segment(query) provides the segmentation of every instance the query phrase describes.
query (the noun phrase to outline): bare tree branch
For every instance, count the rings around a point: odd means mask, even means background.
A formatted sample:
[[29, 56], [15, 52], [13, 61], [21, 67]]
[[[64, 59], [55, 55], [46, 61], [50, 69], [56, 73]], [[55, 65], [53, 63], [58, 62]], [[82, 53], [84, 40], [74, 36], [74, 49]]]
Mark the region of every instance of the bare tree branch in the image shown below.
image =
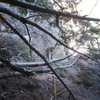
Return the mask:
[[[20, 72], [19, 71], [17, 72], [16, 72], [2, 73], [0, 75], [0, 79], [9, 78], [19, 76], [25, 76], [27, 75]], [[25, 69], [25, 71], [24, 69], [25, 73], [27, 73], [31, 72], [30, 75], [35, 75], [45, 73], [47, 73], [51, 71], [50, 69], [42, 69], [44, 70], [40, 69], [34, 70], [29, 70]], [[16, 69], [16, 71], [17, 71], [17, 70]]]
[[71, 50], [72, 51], [73, 51], [86, 57], [97, 62], [98, 63], [100, 63], [100, 62], [91, 57], [76, 50], [68, 46], [64, 43], [62, 42], [58, 39], [51, 33], [45, 29], [35, 23], [28, 20], [24, 18], [23, 17], [16, 14], [5, 8], [0, 7], [0, 12], [6, 13], [7, 14], [19, 20], [23, 23], [26, 23], [31, 25], [37, 28], [47, 34], [59, 43], [65, 47]]
[[52, 14], [50, 15], [63, 16], [68, 17], [81, 20], [95, 21], [100, 21], [100, 19], [96, 18], [93, 18], [81, 16], [72, 14], [68, 12], [64, 13], [64, 12], [57, 11], [52, 9], [47, 8], [34, 5], [31, 4], [31, 5], [28, 3], [23, 2], [15, 0], [0, 0], [0, 2], [8, 3], [9, 4], [17, 6], [24, 8], [29, 9], [33, 11], [45, 13]]
[[[38, 56], [39, 54], [39, 57], [43, 59], [43, 60], [47, 65], [53, 73], [59, 80], [64, 86], [68, 91], [73, 98], [75, 100], [75, 98], [72, 92], [71, 91], [64, 82], [59, 76], [53, 69], [44, 56], [36, 49], [19, 33], [21, 32], [19, 32], [5, 19], [0, 13], [0, 17], [3, 22], [8, 25], [11, 29], [12, 30], [23, 40], [25, 44], [29, 46], [31, 50], [32, 49]], [[8, 62], [8, 64], [9, 64], [9, 63]], [[24, 71], [24, 73], [25, 73], [25, 72]], [[27, 74], [27, 73], [26, 72], [26, 74]], [[30, 73], [29, 72], [29, 74], [30, 74]]]
[[64, 9], [56, 0], [53, 0], [55, 4], [56, 2], [57, 6], [61, 9], [62, 12]]

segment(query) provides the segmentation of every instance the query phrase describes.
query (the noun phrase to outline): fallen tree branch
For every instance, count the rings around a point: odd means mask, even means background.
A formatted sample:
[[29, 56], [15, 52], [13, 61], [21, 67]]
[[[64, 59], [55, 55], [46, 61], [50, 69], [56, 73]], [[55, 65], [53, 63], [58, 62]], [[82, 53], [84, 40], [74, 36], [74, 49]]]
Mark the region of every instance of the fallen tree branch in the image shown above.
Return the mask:
[[68, 64], [65, 68], [69, 68], [75, 64], [80, 57], [80, 55], [78, 55], [78, 56], [72, 63]]
[[[0, 74], [0, 79], [10, 78], [13, 77], [25, 76], [27, 75], [19, 72], [10, 72], [8, 73], [4, 73]], [[32, 70], [31, 69], [29, 70], [25, 69], [22, 71], [31, 72], [31, 75], [39, 74], [46, 73], [50, 72], [51, 70], [46, 68], [44, 69], [38, 69]], [[69, 64], [65, 67], [63, 68], [70, 68], [74, 63], [75, 65], [75, 63], [78, 59], [80, 56], [79, 56], [70, 64]], [[16, 64], [12, 64], [11, 66], [12, 66], [19, 69], [18, 71], [21, 70], [17, 67], [21, 67], [19, 63], [19, 66], [18, 63], [16, 67]], [[55, 67], [54, 70], [60, 69], [59, 68], [59, 67]], [[2, 64], [2, 67], [4, 67], [4, 64]], [[15, 69], [14, 69], [15, 71], [17, 70]], [[25, 67], [24, 64], [23, 66]], [[61, 60], [60, 58], [59, 60]], [[63, 57], [63, 59], [64, 59], [64, 58]], [[56, 59], [56, 61], [57, 61], [57, 60]], [[45, 65], [46, 65], [46, 64], [45, 63]], [[8, 66], [8, 65], [7, 64], [7, 66]], [[30, 67], [31, 67], [31, 66], [30, 65]], [[60, 68], [61, 68], [61, 67], [60, 66]]]
[[[37, 62], [39, 63], [35, 62], [22, 62], [24, 63], [16, 62], [10, 62], [13, 66], [24, 67], [35, 67], [46, 66], [48, 65], [44, 62]], [[60, 61], [65, 60], [65, 59], [70, 57], [71, 56], [73, 55], [68, 55], [65, 57], [61, 58], [49, 61], [48, 61], [50, 64], [59, 62]], [[75, 64], [78, 59], [79, 59], [80, 55], [75, 59], [75, 60], [67, 64], [68, 65], [64, 68], [69, 68]], [[2, 61], [0, 64], [0, 67], [3, 67]], [[55, 67], [54, 70], [59, 68], [59, 67]], [[61, 68], [62, 67], [60, 67], [60, 68]], [[50, 71], [50, 70], [49, 69], [49, 71]]]
[[59, 43], [68, 49], [82, 55], [88, 58], [97, 62], [98, 63], [100, 63], [100, 62], [95, 59], [91, 57], [76, 50], [68, 46], [64, 43], [62, 42], [51, 33], [45, 29], [35, 23], [28, 20], [23, 17], [16, 14], [5, 8], [0, 7], [0, 12], [1, 12], [5, 13], [19, 20], [23, 23], [26, 23], [31, 25], [37, 28], [42, 31], [46, 34], [47, 34]]
[[12, 65], [9, 61], [4, 59], [1, 57], [0, 56], [0, 60], [3, 64], [3, 66], [5, 66], [15, 71], [17, 71], [24, 74], [28, 76], [33, 75], [34, 75], [36, 74], [32, 72], [34, 71], [29, 70], [25, 70], [27, 69], [23, 68], [16, 66]]
[[0, 0], [0, 2], [8, 3], [9, 4], [17, 6], [24, 8], [29, 9], [33, 11], [45, 13], [52, 14], [50, 15], [63, 16], [68, 17], [81, 20], [95, 21], [100, 21], [100, 19], [96, 18], [93, 18], [81, 16], [72, 14], [68, 12], [65, 13], [63, 12], [58, 11], [51, 9], [39, 6], [33, 5], [32, 4], [30, 5], [29, 3], [21, 2], [23, 1], [11, 0]]
[[[10, 72], [8, 73], [4, 73], [0, 74], [0, 79], [8, 78], [20, 76], [24, 76], [26, 75], [18, 72]], [[31, 72], [31, 75], [39, 74], [46, 73], [50, 72], [51, 70], [46, 68], [44, 69], [40, 69], [30, 70], [24, 69], [24, 71]], [[80, 56], [78, 56], [73, 62], [69, 64], [65, 67], [63, 68], [69, 68], [74, 65], [77, 60], [78, 60]], [[52, 69], [54, 70], [56, 70], [63, 67], [56, 67], [54, 68]], [[22, 66], [17, 66], [12, 64], [12, 66], [16, 67], [14, 68], [18, 67], [17, 68]], [[4, 67], [3, 63], [2, 66]], [[25, 67], [25, 66], [24, 65], [24, 67]], [[15, 69], [15, 71], [16, 71], [16, 70]]]
[[70, 62], [72, 63], [66, 64], [66, 67], [54, 67], [54, 71], [55, 70], [62, 68], [71, 68], [77, 61], [80, 57], [80, 55], [77, 55], [79, 56], [75, 59], [73, 60], [75, 61]]
[[[18, 71], [19, 72], [14, 72], [4, 73], [0, 74], [0, 79], [10, 78], [13, 77], [22, 76], [26, 76], [26, 74], [21, 73]], [[31, 73], [30, 75], [34, 75], [39, 74], [46, 73], [50, 72], [50, 69], [46, 69], [40, 70], [42, 69], [38, 70], [40, 69], [36, 70], [30, 70], [24, 69], [28, 72], [32, 72]]]
[[[10, 72], [8, 73], [4, 73], [0, 74], [0, 79], [2, 79], [14, 77], [24, 76], [26, 75], [19, 72]], [[33, 71], [33, 75], [38, 74], [47, 73], [51, 71], [50, 69], [45, 69], [47, 68], [43, 69], [30, 70], [32, 74]], [[63, 68], [69, 68], [74, 65], [77, 60], [78, 60], [80, 56], [78, 56], [73, 62], [65, 67]], [[17, 66], [16, 65], [17, 64], [11, 64], [14, 66], [16, 66], [17, 68], [22, 66], [20, 66], [21, 64], [18, 65], [18, 63]], [[59, 67], [55, 67], [54, 70], [60, 69], [59, 68]], [[25, 66], [23, 64], [24, 68], [27, 64], [30, 65], [30, 64], [27, 63]], [[58, 60], [52, 60], [56, 62]], [[64, 60], [66, 58], [61, 58]], [[61, 61], [61, 59], [57, 59], [60, 61]], [[46, 65], [45, 62], [44, 65]], [[31, 65], [30, 67], [32, 67]], [[43, 62], [42, 63], [43, 65]], [[2, 65], [3, 67], [3, 64]], [[40, 65], [41, 67], [41, 64]], [[28, 67], [29, 67], [29, 66], [28, 65]], [[60, 68], [61, 68], [61, 67], [60, 66]], [[27, 70], [27, 69], [26, 68], [26, 70]], [[28, 69], [28, 71], [29, 71], [29, 70]]]
[[[72, 92], [71, 91], [64, 82], [59, 76], [53, 69], [49, 63], [43, 55], [35, 48], [22, 36], [24, 35], [19, 34], [21, 33], [17, 31], [5, 18], [0, 14], [0, 19], [12, 29], [10, 30], [13, 30], [24, 42], [29, 48], [30, 46], [30, 50], [31, 48], [42, 60], [43, 58], [43, 60], [47, 65], [53, 73], [64, 86], [73, 98], [75, 100], [75, 98]], [[30, 73], [28, 73], [28, 74], [32, 74]], [[24, 71], [24, 73], [25, 73], [25, 72]], [[27, 74], [27, 73], [26, 73], [26, 74]]]
[[[48, 65], [44, 62], [22, 62], [24, 63], [16, 62], [10, 62], [12, 65], [20, 67], [33, 67], [44, 66]], [[64, 60], [72, 56], [73, 55], [67, 55], [67, 56], [60, 58], [48, 61], [51, 65], [51, 63], [56, 63], [60, 61]], [[0, 63], [0, 67], [2, 67], [2, 63]]]
[[[13, 77], [25, 76], [27, 75], [19, 72], [10, 72], [8, 73], [4, 73], [0, 74], [0, 79], [10, 78]], [[50, 69], [46, 69], [40, 70], [42, 69], [38, 70], [40, 69], [34, 70], [27, 70], [26, 68], [27, 73], [28, 72], [30, 71], [31, 73], [31, 75], [42, 74], [43, 73], [47, 73], [51, 71]]]
[[[3, 74], [0, 74], [0, 79], [3, 79], [3, 78], [15, 77], [15, 76], [25, 76], [26, 75], [18, 72], [3, 73]], [[51, 71], [51, 70], [46, 68], [45, 69], [35, 69], [35, 70], [32, 70], [30, 69], [30, 70], [24, 69], [24, 71], [27, 71], [28, 72], [30, 71], [32, 74], [31, 75], [35, 75], [35, 74], [42, 74], [42, 73], [47, 73]], [[77, 57], [75, 60], [71, 63], [70, 64], [67, 64], [67, 66], [63, 68], [70, 68], [71, 66], [73, 66], [78, 59], [79, 59], [80, 56]], [[12, 66], [14, 66], [16, 68], [22, 67], [22, 63], [16, 64], [15, 63], [11, 63]], [[53, 68], [53, 70], [56, 70], [62, 67], [55, 67], [55, 68]], [[27, 66], [29, 67], [33, 67], [33, 66], [31, 66], [30, 64], [27, 63], [28, 64]], [[2, 67], [4, 67], [4, 64], [2, 64]], [[25, 66], [23, 65], [24, 68], [27, 65], [25, 64]], [[61, 59], [58, 59], [59, 61], [61, 61]], [[53, 60], [53, 61], [57, 61], [57, 60]], [[64, 60], [64, 58], [62, 58]], [[28, 66], [29, 64], [30, 66]], [[45, 63], [44, 63], [46, 65]], [[15, 70], [16, 71], [16, 69]], [[32, 64], [32, 63], [31, 64]], [[21, 65], [21, 66], [20, 65]], [[41, 65], [40, 66], [41, 66]], [[33, 73], [32, 73], [33, 72]]]

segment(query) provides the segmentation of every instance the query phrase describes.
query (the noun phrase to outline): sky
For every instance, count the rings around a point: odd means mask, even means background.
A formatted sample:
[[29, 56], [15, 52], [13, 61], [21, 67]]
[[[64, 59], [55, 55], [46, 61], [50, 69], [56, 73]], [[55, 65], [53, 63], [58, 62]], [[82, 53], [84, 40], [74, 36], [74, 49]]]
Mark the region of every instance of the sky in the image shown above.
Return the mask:
[[79, 10], [81, 15], [87, 15], [91, 17], [100, 18], [100, 0], [82, 0], [82, 2], [78, 5], [77, 9]]

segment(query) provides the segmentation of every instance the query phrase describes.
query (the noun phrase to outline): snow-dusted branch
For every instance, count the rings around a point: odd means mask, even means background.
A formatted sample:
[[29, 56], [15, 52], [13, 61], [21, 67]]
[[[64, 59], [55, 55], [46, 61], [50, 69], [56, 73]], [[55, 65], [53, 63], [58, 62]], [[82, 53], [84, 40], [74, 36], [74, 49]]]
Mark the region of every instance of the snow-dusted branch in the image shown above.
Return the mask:
[[100, 19], [96, 18], [85, 17], [83, 16], [75, 15], [69, 12], [62, 12], [51, 9], [50, 9], [46, 7], [47, 8], [39, 6], [33, 4], [32, 6], [32, 4], [30, 5], [29, 3], [21, 2], [23, 1], [13, 0], [0, 0], [0, 2], [8, 3], [9, 4], [17, 6], [24, 8], [29, 9], [33, 11], [39, 12], [46, 13], [57, 16], [63, 16], [72, 18], [82, 20], [95, 21], [100, 21]]
[[[26, 74], [20, 73], [20, 72], [9, 72], [9, 73], [2, 73], [0, 74], [0, 79], [11, 78], [11, 77], [19, 77], [19, 76], [25, 76]], [[41, 73], [47, 73], [51, 71], [50, 69], [37, 69], [37, 70], [28, 70], [26, 69], [27, 72], [29, 72], [30, 71], [31, 72], [31, 75], [39, 74], [40, 73], [41, 74]], [[73, 62], [67, 65], [65, 68], [69, 68], [74, 65], [75, 63], [79, 59], [80, 55]], [[17, 68], [23, 66], [25, 67], [26, 65], [29, 65], [30, 66], [30, 65], [34, 65], [33, 63], [32, 64], [29, 64], [28, 63], [23, 65], [23, 63], [19, 63], [19, 64], [17, 64]], [[59, 69], [59, 67], [55, 67], [54, 70]], [[14, 64], [12, 63], [13, 66], [16, 66], [16, 64]], [[39, 64], [40, 66], [45, 63]], [[62, 58], [62, 60], [66, 59], [66, 58]], [[58, 60], [61, 61], [61, 59]], [[3, 64], [2, 65], [3, 66]], [[57, 61], [57, 60], [56, 60]], [[52, 62], [52, 61], [51, 62]], [[46, 64], [45, 65], [46, 65]], [[24, 66], [25, 65], [25, 66]], [[61, 68], [61, 67], [60, 68]]]
[[9, 61], [4, 59], [5, 58], [0, 57], [0, 61], [4, 64], [2, 65], [5, 66], [15, 71], [17, 71], [23, 74], [28, 76], [33, 75], [34, 75], [33, 71], [29, 70], [27, 70], [24, 68], [23, 68], [16, 66], [12, 65]]
[[[23, 63], [19, 62], [11, 62], [12, 65], [20, 67], [34, 67], [45, 66], [48, 65], [44, 62], [21, 62]], [[72, 56], [73, 55], [68, 55], [66, 56], [61, 58], [55, 59], [48, 61], [51, 65], [51, 63], [56, 63], [60, 61], [64, 60]], [[2, 66], [2, 63], [0, 63], [0, 66]]]

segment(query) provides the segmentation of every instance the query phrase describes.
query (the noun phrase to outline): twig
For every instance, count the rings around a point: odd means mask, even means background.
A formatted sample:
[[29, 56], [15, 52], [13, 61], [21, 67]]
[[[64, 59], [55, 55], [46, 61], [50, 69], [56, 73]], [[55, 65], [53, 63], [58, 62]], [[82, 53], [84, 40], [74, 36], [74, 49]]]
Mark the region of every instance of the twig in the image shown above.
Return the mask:
[[80, 55], [78, 55], [78, 56], [72, 63], [68, 64], [65, 68], [69, 68], [75, 64], [76, 62], [80, 57]]
[[57, 5], [61, 10], [62, 11], [65, 9], [60, 5], [59, 4], [56, 0], [53, 0], [55, 4], [56, 2]]
[[53, 97], [49, 90], [45, 80], [43, 81], [47, 91], [50, 95], [51, 99], [50, 97], [50, 100], [53, 100]]
[[63, 90], [58, 93], [57, 92], [57, 96], [58, 96], [64, 92], [65, 92], [65, 87]]
[[93, 10], [96, 6], [99, 1], [100, 0], [97, 0], [90, 12], [89, 14], [90, 16]]
[[54, 91], [54, 100], [57, 100], [56, 95], [57, 95], [56, 91], [57, 93], [56, 81], [55, 77], [53, 75], [53, 79]]
[[[31, 38], [29, 30], [27, 24], [24, 24], [26, 28], [29, 38], [29, 44], [31, 42]], [[30, 51], [30, 55], [32, 58], [32, 51], [29, 47]]]

